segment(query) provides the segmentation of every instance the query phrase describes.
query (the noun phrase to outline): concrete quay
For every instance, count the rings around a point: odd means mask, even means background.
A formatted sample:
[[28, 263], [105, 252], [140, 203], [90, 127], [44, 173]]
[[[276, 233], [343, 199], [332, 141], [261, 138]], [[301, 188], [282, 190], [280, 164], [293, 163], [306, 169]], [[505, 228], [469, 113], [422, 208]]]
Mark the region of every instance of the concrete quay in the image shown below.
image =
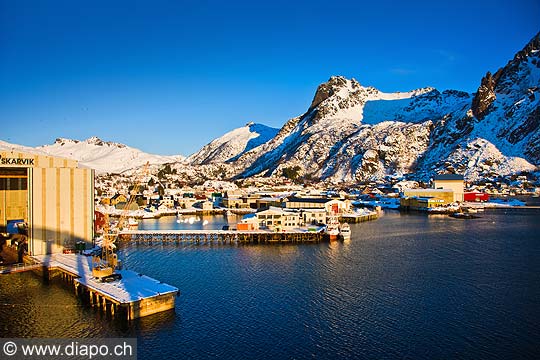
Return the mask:
[[169, 310], [174, 309], [176, 298], [179, 294], [179, 289], [149, 277], [130, 270], [116, 270], [123, 278], [112, 282], [100, 282], [93, 277], [91, 267], [93, 258], [77, 254], [54, 254], [52, 255], [33, 256], [35, 263], [41, 265], [38, 269], [43, 276], [50, 278], [59, 275], [73, 287], [76, 294], [92, 306], [97, 307], [114, 317], [122, 317], [131, 320]]

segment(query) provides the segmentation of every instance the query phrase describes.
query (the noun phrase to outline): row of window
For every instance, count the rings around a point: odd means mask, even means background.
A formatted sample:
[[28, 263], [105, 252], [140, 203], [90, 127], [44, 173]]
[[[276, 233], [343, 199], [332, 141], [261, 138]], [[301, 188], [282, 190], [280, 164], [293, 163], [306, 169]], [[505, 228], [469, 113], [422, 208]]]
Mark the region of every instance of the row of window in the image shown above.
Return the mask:
[[27, 190], [28, 186], [27, 182], [27, 178], [0, 178], [0, 190]]

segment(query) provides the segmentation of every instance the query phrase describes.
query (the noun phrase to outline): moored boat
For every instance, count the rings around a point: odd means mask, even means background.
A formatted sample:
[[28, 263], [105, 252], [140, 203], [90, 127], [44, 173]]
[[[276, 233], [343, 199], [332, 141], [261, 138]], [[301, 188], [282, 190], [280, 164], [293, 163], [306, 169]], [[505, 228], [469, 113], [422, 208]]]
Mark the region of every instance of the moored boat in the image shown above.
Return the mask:
[[326, 233], [328, 234], [331, 241], [336, 240], [337, 240], [340, 234], [339, 224], [338, 217], [334, 214], [333, 214], [328, 217], [328, 221], [326, 229]]
[[340, 227], [340, 234], [342, 235], [344, 239], [349, 239], [351, 235], [351, 232], [349, 224], [345, 223], [343, 223]]
[[480, 217], [470, 213], [457, 212], [455, 213], [449, 214], [449, 216], [458, 219], [471, 219], [478, 218]]

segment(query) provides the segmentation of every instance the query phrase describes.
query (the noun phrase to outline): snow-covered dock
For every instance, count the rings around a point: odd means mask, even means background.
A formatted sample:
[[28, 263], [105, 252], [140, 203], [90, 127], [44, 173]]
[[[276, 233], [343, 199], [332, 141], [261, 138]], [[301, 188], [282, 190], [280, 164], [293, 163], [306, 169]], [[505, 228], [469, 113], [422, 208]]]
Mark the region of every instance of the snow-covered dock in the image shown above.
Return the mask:
[[149, 277], [130, 270], [116, 270], [123, 278], [112, 282], [99, 282], [93, 277], [91, 268], [92, 262], [92, 257], [75, 254], [55, 254], [32, 257], [36, 262], [42, 265], [42, 269], [50, 273], [56, 270], [60, 271], [63, 278], [73, 283], [76, 293], [89, 301], [92, 306], [98, 306], [114, 315], [125, 311], [128, 320], [153, 314], [174, 308], [175, 299], [179, 291], [176, 287], [171, 286]]

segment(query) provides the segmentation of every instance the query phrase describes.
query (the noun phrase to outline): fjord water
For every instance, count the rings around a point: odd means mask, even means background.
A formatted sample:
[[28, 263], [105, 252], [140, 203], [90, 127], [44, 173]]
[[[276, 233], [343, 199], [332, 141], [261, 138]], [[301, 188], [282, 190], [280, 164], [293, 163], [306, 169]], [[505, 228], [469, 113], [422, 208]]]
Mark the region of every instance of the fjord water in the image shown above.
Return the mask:
[[[206, 245], [180, 246], [171, 245], [127, 246], [120, 251], [127, 267], [181, 288], [181, 296], [177, 298], [176, 310], [130, 322], [113, 321], [80, 303], [66, 286], [54, 281], [47, 285], [31, 274], [0, 276], [0, 336], [9, 337], [138, 337], [139, 358], [311, 359], [362, 358], [385, 359], [405, 358], [418, 359], [463, 358], [498, 359], [539, 358], [540, 316], [540, 214], [537, 210], [485, 212], [480, 219], [460, 220], [447, 217], [387, 212], [379, 220], [352, 225], [352, 237], [350, 241], [312, 245], [252, 246]], [[174, 217], [142, 222], [144, 228], [181, 228]], [[214, 217], [207, 226], [217, 228], [226, 223], [226, 217]]]

